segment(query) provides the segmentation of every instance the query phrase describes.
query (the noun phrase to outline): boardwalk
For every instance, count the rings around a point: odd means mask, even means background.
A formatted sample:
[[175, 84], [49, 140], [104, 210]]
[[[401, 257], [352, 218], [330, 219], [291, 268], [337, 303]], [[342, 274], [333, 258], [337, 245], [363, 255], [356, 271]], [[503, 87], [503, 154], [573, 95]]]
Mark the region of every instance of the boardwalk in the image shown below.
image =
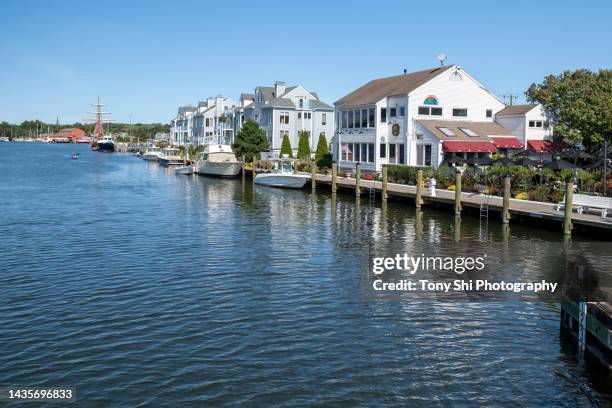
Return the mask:
[[[515, 199], [510, 199], [509, 213], [523, 216], [556, 221], [563, 224], [563, 211], [556, 211], [555, 204]], [[479, 208], [482, 202], [488, 198], [489, 210], [502, 212], [502, 197], [494, 196], [485, 196], [477, 193], [461, 192], [461, 206]], [[588, 226], [588, 227], [612, 231], [612, 219], [589, 214], [581, 214], [573, 213], [572, 220], [573, 224]], [[429, 189], [423, 189], [423, 203], [440, 203], [454, 205], [455, 192], [450, 190], [436, 189], [436, 197], [427, 195]], [[407, 197], [414, 198], [416, 194], [416, 186], [388, 183], [387, 191], [389, 196]], [[382, 181], [370, 181], [361, 179], [361, 186], [362, 192], [366, 192], [369, 188], [374, 188], [378, 193], [382, 192]], [[337, 177], [336, 181], [339, 188], [355, 189], [355, 178]], [[316, 174], [316, 183], [331, 184], [331, 175]]]

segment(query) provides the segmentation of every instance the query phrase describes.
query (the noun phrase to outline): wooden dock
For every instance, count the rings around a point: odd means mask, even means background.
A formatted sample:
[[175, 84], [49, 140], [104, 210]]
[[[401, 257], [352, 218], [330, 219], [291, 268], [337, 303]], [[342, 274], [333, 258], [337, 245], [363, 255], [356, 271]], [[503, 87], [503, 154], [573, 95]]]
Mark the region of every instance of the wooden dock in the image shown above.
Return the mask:
[[[564, 224], [564, 212], [555, 210], [556, 204], [515, 199], [510, 199], [509, 211], [511, 215], [547, 220]], [[461, 205], [479, 209], [484, 200], [490, 211], [502, 212], [503, 206], [503, 198], [496, 196], [487, 196], [477, 193], [461, 192]], [[572, 223], [612, 233], [612, 219], [589, 214], [582, 214], [572, 213]], [[427, 194], [428, 189], [423, 189], [422, 199], [424, 203], [454, 205], [455, 201], [455, 191], [443, 189], [436, 189], [435, 197]], [[417, 191], [417, 186], [392, 183], [387, 184], [387, 195], [392, 196], [416, 199]], [[360, 182], [360, 190], [363, 195], [370, 189], [374, 189], [378, 195], [382, 194], [383, 185], [381, 181], [362, 180]], [[356, 178], [336, 177], [337, 188], [355, 190]], [[315, 174], [316, 184], [331, 185], [333, 180], [331, 175]]]

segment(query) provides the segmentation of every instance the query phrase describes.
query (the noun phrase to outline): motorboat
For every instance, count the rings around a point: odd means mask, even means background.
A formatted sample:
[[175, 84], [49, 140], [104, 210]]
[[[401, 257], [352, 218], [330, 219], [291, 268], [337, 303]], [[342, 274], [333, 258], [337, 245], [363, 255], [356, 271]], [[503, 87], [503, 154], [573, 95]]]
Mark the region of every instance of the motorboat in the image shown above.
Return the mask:
[[303, 188], [306, 183], [310, 180], [310, 174], [298, 173], [295, 170], [295, 165], [294, 160], [285, 158], [281, 159], [274, 159], [272, 172], [266, 173], [258, 173], [255, 177], [255, 184], [284, 188], [293, 188], [298, 189]]
[[142, 159], [149, 161], [158, 161], [161, 153], [161, 149], [155, 146], [148, 146], [146, 152], [142, 154]]
[[232, 150], [230, 145], [222, 144], [208, 144], [203, 153], [196, 162], [195, 167], [195, 172], [202, 175], [222, 177], [235, 177], [239, 175], [242, 168], [242, 162], [237, 160], [235, 155]]
[[175, 170], [175, 174], [180, 175], [189, 175], [193, 174], [193, 166], [189, 165], [183, 165], [185, 166], [176, 167]]
[[164, 166], [177, 165], [181, 165], [184, 163], [184, 159], [180, 156], [180, 152], [178, 148], [171, 147], [163, 148], [158, 158], [159, 164]]
[[95, 149], [99, 152], [114, 152], [115, 150], [115, 144], [111, 136], [107, 134], [105, 134], [100, 137], [97, 141], [96, 146], [97, 144], [97, 149]]

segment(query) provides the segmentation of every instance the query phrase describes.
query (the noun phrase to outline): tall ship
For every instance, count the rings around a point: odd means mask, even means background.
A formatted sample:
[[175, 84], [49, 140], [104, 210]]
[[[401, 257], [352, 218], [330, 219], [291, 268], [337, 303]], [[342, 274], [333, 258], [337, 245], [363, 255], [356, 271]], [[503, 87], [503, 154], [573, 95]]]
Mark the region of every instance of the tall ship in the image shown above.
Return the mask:
[[95, 112], [88, 112], [95, 115], [95, 127], [94, 134], [91, 141], [91, 149], [95, 151], [104, 152], [115, 152], [115, 144], [109, 131], [105, 133], [103, 130], [103, 122], [107, 123], [111, 121], [104, 118], [104, 115], [110, 115], [110, 112], [106, 112], [102, 111], [102, 107], [106, 105], [100, 103], [100, 99], [98, 96], [97, 103], [90, 105], [95, 107]]

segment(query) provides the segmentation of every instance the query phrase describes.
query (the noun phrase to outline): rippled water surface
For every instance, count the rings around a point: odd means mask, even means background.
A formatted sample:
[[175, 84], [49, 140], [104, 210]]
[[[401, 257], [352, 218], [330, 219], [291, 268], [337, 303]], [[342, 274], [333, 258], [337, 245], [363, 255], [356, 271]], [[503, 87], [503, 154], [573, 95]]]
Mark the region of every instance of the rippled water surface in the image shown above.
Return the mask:
[[[545, 302], [459, 302], [415, 300], [406, 297], [378, 301], [364, 293], [363, 278], [363, 253], [387, 246], [403, 248], [418, 240], [440, 246], [452, 241], [456, 231], [449, 213], [426, 210], [417, 238], [414, 208], [391, 202], [383, 215], [381, 206], [355, 205], [353, 196], [340, 194], [333, 204], [329, 194], [278, 190], [230, 180], [177, 176], [172, 171], [127, 155], [93, 153], [85, 146], [0, 143], [0, 385], [46, 386], [69, 385], [77, 387], [78, 406], [323, 406], [600, 406], [610, 399], [609, 383], [584, 368], [559, 340], [559, 305]], [[513, 225], [509, 240], [525, 250], [519, 257], [522, 265], [538, 262], [538, 244], [558, 240], [560, 235]], [[463, 241], [491, 241], [490, 257], [504, 257], [501, 226], [492, 222], [484, 232], [476, 220], [465, 216], [459, 233]], [[79, 150], [80, 159], [70, 160], [70, 153]]]

